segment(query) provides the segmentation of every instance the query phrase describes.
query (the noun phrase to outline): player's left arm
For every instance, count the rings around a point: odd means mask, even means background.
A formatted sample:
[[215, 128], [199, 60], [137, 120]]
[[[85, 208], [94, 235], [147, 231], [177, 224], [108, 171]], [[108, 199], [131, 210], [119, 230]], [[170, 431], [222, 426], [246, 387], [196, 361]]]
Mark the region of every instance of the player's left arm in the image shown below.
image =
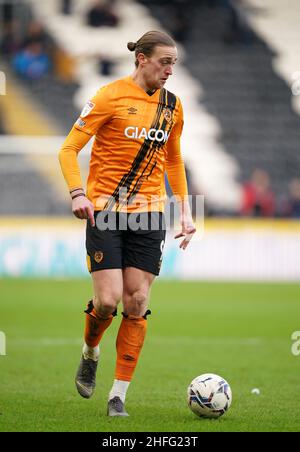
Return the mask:
[[180, 104], [179, 118], [172, 131], [167, 143], [166, 168], [169, 183], [174, 195], [176, 196], [180, 206], [180, 212], [181, 232], [175, 236], [176, 239], [183, 237], [179, 247], [185, 250], [197, 229], [194, 224], [190, 208], [188, 197], [188, 192], [186, 176], [184, 162], [181, 153], [180, 144], [180, 140], [183, 124], [182, 109]]

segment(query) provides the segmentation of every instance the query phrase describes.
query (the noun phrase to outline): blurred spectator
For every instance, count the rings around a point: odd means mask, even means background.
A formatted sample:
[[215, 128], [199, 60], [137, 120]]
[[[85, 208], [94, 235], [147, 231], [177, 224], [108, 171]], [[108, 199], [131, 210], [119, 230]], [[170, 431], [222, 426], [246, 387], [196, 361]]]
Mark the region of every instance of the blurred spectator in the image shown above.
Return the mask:
[[229, 13], [229, 27], [227, 32], [225, 33], [224, 40], [225, 43], [230, 44], [240, 43], [248, 45], [253, 43], [254, 35], [248, 23], [246, 10], [241, 0], [223, 0], [222, 3], [227, 9]]
[[20, 40], [18, 36], [18, 26], [17, 22], [13, 21], [4, 24], [4, 28], [1, 39], [0, 48], [1, 54], [2, 54], [7, 57], [11, 57], [12, 56], [20, 49], [21, 45]]
[[180, 2], [176, 2], [170, 12], [171, 16], [170, 29], [175, 40], [178, 42], [184, 43], [186, 41], [189, 29], [189, 8], [184, 4]]
[[49, 39], [43, 27], [39, 22], [33, 21], [29, 23], [27, 31], [22, 43], [22, 47], [25, 48], [29, 44], [33, 42], [37, 42], [41, 44], [43, 46], [43, 50], [47, 50], [46, 49], [49, 45]]
[[0, 14], [1, 20], [5, 23], [7, 23], [12, 22], [14, 15], [14, 6], [12, 1], [11, 0], [9, 1], [1, 1], [0, 4]]
[[48, 55], [44, 52], [43, 47], [41, 43], [37, 41], [32, 41], [27, 44], [26, 47], [17, 53], [13, 61], [13, 66], [17, 73], [25, 78], [29, 80], [35, 80], [40, 78], [48, 72], [50, 68], [50, 60]]
[[244, 184], [243, 189], [243, 193], [241, 211], [242, 215], [258, 217], [270, 217], [275, 215], [275, 197], [270, 187], [270, 180], [269, 176], [267, 172], [261, 169], [255, 169], [253, 173], [250, 181]]
[[103, 56], [100, 56], [98, 61], [99, 73], [104, 76], [108, 76], [112, 74], [114, 69], [114, 64], [115, 64], [112, 59], [109, 58], [109, 56]]
[[114, 10], [114, 2], [110, 0], [104, 2], [99, 0], [97, 0], [93, 7], [88, 11], [87, 16], [87, 24], [93, 27], [108, 26], [113, 27], [117, 25], [119, 21], [118, 17]]
[[296, 218], [300, 218], [300, 178], [296, 178], [292, 179], [289, 185], [289, 196], [285, 203], [284, 204], [282, 210], [282, 215], [286, 217]]
[[61, 0], [61, 10], [62, 14], [69, 15], [71, 15], [73, 10], [73, 0]]

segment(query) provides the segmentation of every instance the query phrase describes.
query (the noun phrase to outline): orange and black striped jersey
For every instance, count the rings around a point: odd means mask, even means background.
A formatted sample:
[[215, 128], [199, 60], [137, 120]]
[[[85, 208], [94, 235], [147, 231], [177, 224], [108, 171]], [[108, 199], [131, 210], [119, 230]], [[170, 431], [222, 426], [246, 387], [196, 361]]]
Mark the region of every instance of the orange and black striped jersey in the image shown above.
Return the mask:
[[166, 170], [173, 193], [181, 198], [187, 195], [187, 187], [183, 161], [180, 150], [180, 140], [183, 124], [182, 106], [178, 97], [163, 88], [150, 95], [137, 85], [130, 76], [109, 84], [99, 90], [95, 96], [86, 104], [60, 151], [60, 161], [63, 172], [70, 190], [83, 186], [82, 185], [77, 159], [77, 154], [90, 137], [96, 135], [92, 150], [87, 188], [87, 195], [97, 210], [107, 209], [112, 210], [145, 211], [151, 210], [162, 211], [165, 199], [165, 186], [164, 175]]

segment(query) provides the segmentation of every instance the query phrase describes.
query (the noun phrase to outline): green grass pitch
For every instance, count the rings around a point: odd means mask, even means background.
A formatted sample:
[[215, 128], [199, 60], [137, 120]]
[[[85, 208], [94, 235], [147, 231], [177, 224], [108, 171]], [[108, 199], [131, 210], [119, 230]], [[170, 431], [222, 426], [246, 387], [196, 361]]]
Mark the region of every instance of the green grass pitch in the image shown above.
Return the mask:
[[[130, 418], [106, 418], [106, 398], [112, 384], [115, 361], [115, 339], [121, 315], [117, 317], [104, 337], [96, 391], [91, 400], [81, 399], [75, 389], [74, 376], [80, 357], [83, 326], [83, 309], [91, 294], [90, 280], [57, 281], [0, 279], [0, 330], [6, 334], [7, 354], [0, 357], [0, 431], [87, 431], [110, 432], [148, 431], [169, 432], [235, 431], [300, 431], [300, 357], [291, 354], [292, 332], [300, 330], [300, 285], [296, 284], [169, 282], [157, 281], [152, 290], [151, 304], [152, 314], [149, 318], [147, 339], [134, 378], [128, 392], [126, 405]], [[217, 373], [229, 381], [233, 394], [233, 403], [229, 411], [217, 421], [197, 418], [186, 405], [186, 389], [191, 380], [198, 375], [207, 372]], [[253, 387], [260, 388], [260, 395], [250, 394]]]

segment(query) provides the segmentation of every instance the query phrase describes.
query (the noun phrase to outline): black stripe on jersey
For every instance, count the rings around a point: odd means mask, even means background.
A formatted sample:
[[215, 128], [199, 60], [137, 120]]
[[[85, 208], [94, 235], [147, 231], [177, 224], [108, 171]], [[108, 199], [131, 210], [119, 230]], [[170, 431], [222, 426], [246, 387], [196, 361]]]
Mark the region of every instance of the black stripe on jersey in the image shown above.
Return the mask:
[[[138, 178], [135, 183], [135, 184], [128, 194], [128, 200], [137, 194], [143, 182], [149, 178], [155, 168], [157, 162], [156, 158], [151, 167], [150, 165], [156, 153], [165, 143], [159, 142], [160, 143], [153, 144], [152, 148], [150, 148], [147, 154], [148, 161], [142, 173]], [[175, 109], [177, 99], [175, 95], [169, 91], [165, 90], [165, 97], [164, 108], [170, 108], [172, 111], [172, 119], [169, 128], [171, 130], [174, 122], [173, 117], [174, 117], [173, 113]], [[168, 124], [169, 124], [165, 117], [164, 118], [162, 124], [158, 127], [162, 130], [165, 131]], [[148, 170], [148, 174], [145, 174], [147, 170]]]
[[[147, 154], [149, 149], [153, 146], [154, 142], [148, 139], [145, 139], [133, 162], [129, 171], [124, 175], [108, 201], [104, 207], [104, 210], [110, 210], [114, 207], [115, 203], [119, 209], [120, 204], [124, 204], [128, 199], [128, 195], [125, 200], [120, 200], [119, 197], [123, 187], [129, 191], [131, 185], [137, 174], [138, 170], [140, 166]], [[162, 89], [160, 94], [159, 101], [154, 119], [152, 123], [151, 128], [158, 128], [159, 122], [164, 105], [164, 99], [166, 90]]]
[[167, 91], [167, 106], [173, 110], [174, 112], [176, 105], [177, 99], [176, 95], [169, 91]]

